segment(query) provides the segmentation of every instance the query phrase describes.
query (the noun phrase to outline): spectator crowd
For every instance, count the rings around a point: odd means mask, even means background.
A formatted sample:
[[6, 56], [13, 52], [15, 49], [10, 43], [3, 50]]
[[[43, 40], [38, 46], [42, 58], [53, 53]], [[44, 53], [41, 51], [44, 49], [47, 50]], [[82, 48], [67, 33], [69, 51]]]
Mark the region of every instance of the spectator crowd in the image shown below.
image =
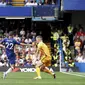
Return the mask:
[[[18, 41], [19, 42], [27, 44], [32, 44], [32, 46], [25, 46], [27, 47], [23, 46], [25, 47], [21, 46], [17, 46], [19, 45], [15, 46], [16, 60], [17, 64], [16, 62], [16, 66], [25, 66], [23, 67], [27, 66], [25, 67], [29, 66], [32, 66], [32, 58], [30, 57], [34, 56], [36, 49], [35, 39], [36, 35], [40, 35], [33, 30], [27, 27], [31, 27], [29, 26], [28, 25], [28, 21], [27, 24], [26, 24], [24, 20], [22, 20], [20, 22], [20, 19], [18, 23], [18, 20], [16, 23], [14, 19], [14, 21], [6, 20], [7, 21], [2, 20], [4, 21], [0, 22], [0, 40], [1, 42], [4, 38], [8, 37], [8, 35], [9, 31], [13, 31], [14, 33], [14, 39]], [[9, 66], [8, 60], [6, 54], [5, 55], [5, 50], [1, 48], [0, 49], [0, 66]]]
[[75, 63], [73, 62], [85, 63], [85, 35], [84, 28], [80, 25], [76, 26], [72, 26], [70, 23], [70, 25], [62, 29], [60, 28], [61, 29], [54, 28], [51, 26], [50, 25], [51, 29], [51, 47], [53, 60], [57, 61], [59, 64], [60, 60], [59, 62], [60, 56], [59, 58], [60, 54], [59, 56], [60, 51], [58, 50], [62, 50], [62, 61], [66, 62], [64, 64], [64, 66], [74, 67], [75, 65]]
[[[52, 25], [49, 25], [49, 28], [51, 28], [51, 49], [52, 61], [52, 65], [57, 66], [59, 65], [60, 61], [59, 62], [60, 56], [59, 54], [60, 50], [61, 49], [62, 50], [63, 58], [62, 56], [62, 60], [65, 62], [65, 66], [68, 65], [71, 67], [75, 66], [74, 62], [77, 61], [75, 62], [80, 62], [85, 63], [85, 34], [84, 29], [81, 25], [77, 26], [72, 26], [70, 23], [70, 25], [62, 29], [63, 28], [58, 29], [60, 28], [53, 28]], [[11, 29], [14, 33], [14, 39], [20, 42], [22, 42], [27, 44], [31, 44], [33, 45], [29, 47], [29, 46], [24, 47], [20, 46], [16, 46], [15, 48], [15, 52], [17, 57], [16, 61], [16, 63], [17, 61], [16, 66], [32, 66], [32, 58], [30, 57], [34, 57], [35, 51], [36, 53], [36, 48], [35, 39], [36, 35], [42, 35], [41, 31], [39, 32], [34, 29], [29, 29], [30, 25], [29, 27], [27, 20], [25, 23], [25, 20], [20, 20], [16, 22], [14, 19], [14, 21], [9, 20], [5, 20], [5, 21], [0, 22], [0, 42], [4, 37], [5, 39], [8, 35], [8, 33]], [[8, 60], [5, 53], [4, 49], [0, 48], [0, 66], [9, 66]], [[61, 48], [61, 46], [62, 48], [62, 49]]]
[[[27, 44], [32, 44], [32, 46], [27, 47], [29, 46], [24, 47], [26, 46], [20, 46], [16, 45], [15, 47], [16, 59], [16, 66], [25, 66], [23, 67], [27, 66], [25, 67], [30, 66], [32, 66], [32, 58], [30, 57], [33, 57], [36, 51], [36, 46], [35, 41], [36, 33], [33, 31], [28, 34], [26, 38], [25, 35], [25, 31], [23, 28], [20, 32], [20, 35], [16, 34], [15, 33], [14, 39], [18, 41], [19, 42]], [[8, 60], [6, 54], [5, 55], [5, 50], [2, 48], [0, 48], [0, 66], [6, 66], [4, 65], [9, 66]], [[5, 38], [9, 35], [5, 34], [7, 35], [4, 35], [2, 30], [0, 30], [0, 31], [2, 34], [1, 33], [0, 41], [4, 39], [2, 38], [6, 37]], [[2, 36], [2, 35], [5, 36], [3, 37]]]
[[[44, 5], [50, 5], [58, 3], [55, 1], [57, 0], [23, 0], [21, 1], [17, 0], [19, 1], [14, 0], [16, 1], [8, 0], [0, 0], [0, 6], [4, 6], [11, 5], [12, 7], [13, 4], [24, 4], [24, 6], [31, 6]], [[22, 5], [20, 5], [20, 6], [21, 6]]]

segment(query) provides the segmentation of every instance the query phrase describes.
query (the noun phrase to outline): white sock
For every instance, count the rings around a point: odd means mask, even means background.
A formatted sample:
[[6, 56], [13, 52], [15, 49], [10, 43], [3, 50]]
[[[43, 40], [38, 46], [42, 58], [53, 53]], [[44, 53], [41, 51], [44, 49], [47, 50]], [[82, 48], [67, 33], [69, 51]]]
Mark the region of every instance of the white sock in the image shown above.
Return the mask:
[[12, 70], [12, 68], [9, 68], [5, 73], [7, 74], [11, 72]]

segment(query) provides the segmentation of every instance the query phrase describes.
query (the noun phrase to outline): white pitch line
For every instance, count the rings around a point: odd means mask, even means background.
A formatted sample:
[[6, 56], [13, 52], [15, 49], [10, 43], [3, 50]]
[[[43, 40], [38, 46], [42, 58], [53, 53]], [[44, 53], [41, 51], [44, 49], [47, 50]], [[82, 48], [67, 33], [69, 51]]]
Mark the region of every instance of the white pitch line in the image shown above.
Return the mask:
[[81, 77], [85, 77], [85, 76], [77, 74], [75, 74], [64, 72], [60, 72], [65, 74], [72, 75]]
[[[61, 83], [66, 84], [73, 84], [71, 85], [75, 84], [79, 84], [80, 85], [80, 82], [4, 82], [0, 82], [0, 84], [52, 84], [50, 85], [55, 84], [63, 84]], [[85, 82], [81, 82], [83, 84], [85, 84]]]
[[79, 73], [77, 72], [76, 74], [84, 75], [85, 77], [85, 73]]

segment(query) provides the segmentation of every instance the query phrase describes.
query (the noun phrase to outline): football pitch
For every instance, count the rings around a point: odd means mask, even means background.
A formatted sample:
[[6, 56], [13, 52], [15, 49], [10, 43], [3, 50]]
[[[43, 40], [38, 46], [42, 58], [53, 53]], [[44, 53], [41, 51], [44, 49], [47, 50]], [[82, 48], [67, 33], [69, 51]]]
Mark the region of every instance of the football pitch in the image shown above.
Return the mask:
[[7, 74], [9, 75], [5, 78], [7, 79], [3, 79], [2, 77], [2, 73], [0, 73], [0, 85], [85, 85], [85, 73], [67, 73], [69, 74], [65, 73], [56, 72], [56, 79], [52, 79], [54, 78], [48, 74], [44, 73], [41, 73], [42, 77], [42, 79], [40, 80], [35, 80], [32, 78], [36, 76], [36, 74], [34, 73], [27, 72], [29, 73], [25, 72], [27, 73], [21, 72], [17, 72], [13, 73]]

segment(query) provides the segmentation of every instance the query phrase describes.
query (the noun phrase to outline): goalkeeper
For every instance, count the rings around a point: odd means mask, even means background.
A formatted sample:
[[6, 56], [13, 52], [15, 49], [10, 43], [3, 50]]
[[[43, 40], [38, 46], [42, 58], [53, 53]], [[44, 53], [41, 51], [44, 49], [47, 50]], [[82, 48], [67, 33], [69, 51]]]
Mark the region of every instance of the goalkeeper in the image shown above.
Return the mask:
[[48, 48], [46, 44], [44, 44], [41, 36], [37, 36], [36, 38], [37, 46], [37, 53], [40, 57], [40, 59], [36, 61], [35, 65], [36, 69], [37, 77], [33, 78], [36, 79], [41, 79], [40, 70], [47, 73], [51, 74], [55, 80], [56, 76], [55, 73], [51, 72], [48, 67], [49, 66], [51, 66], [51, 56]]

